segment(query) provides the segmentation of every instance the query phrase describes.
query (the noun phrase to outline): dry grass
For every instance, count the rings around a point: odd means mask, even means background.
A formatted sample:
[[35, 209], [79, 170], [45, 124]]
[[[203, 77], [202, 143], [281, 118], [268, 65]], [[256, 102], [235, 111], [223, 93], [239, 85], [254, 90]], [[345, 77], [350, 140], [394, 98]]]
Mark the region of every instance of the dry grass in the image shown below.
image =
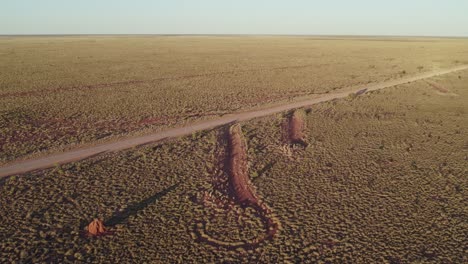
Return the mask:
[[130, 133], [141, 133], [146, 129], [160, 129], [196, 119], [210, 118], [230, 112], [315, 93], [325, 93], [348, 86], [381, 81], [430, 70], [468, 63], [468, 45], [465, 39], [357, 39], [278, 37], [71, 37], [25, 38], [0, 38], [0, 159], [1, 163], [36, 153], [61, 149], [72, 144], [82, 144]]
[[[467, 180], [466, 176], [468, 123], [466, 118], [468, 90], [464, 81], [468, 76], [468, 71], [430, 79], [460, 96], [443, 96], [436, 92], [424, 81], [367, 93], [354, 97], [316, 105], [303, 115], [308, 128], [304, 136], [309, 144], [308, 148], [291, 148], [291, 158], [282, 150], [283, 116], [275, 116], [242, 123], [242, 129], [246, 142], [250, 177], [257, 193], [269, 205], [282, 225], [280, 231], [272, 241], [253, 248], [231, 250], [225, 247], [214, 247], [197, 239], [196, 230], [198, 223], [204, 223], [206, 233], [230, 244], [248, 240], [264, 235], [264, 224], [255, 210], [234, 205], [230, 211], [218, 206], [220, 194], [212, 180], [218, 169], [217, 151], [221, 146], [218, 130], [203, 132], [161, 145], [152, 145], [116, 154], [110, 154], [40, 172], [5, 179], [0, 182], [0, 211], [5, 213], [0, 214], [0, 263], [20, 259], [25, 262], [58, 261], [170, 262], [175, 263], [223, 261], [253, 263], [304, 262], [403, 263], [417, 262], [434, 263], [466, 263], [465, 247]], [[88, 222], [97, 217], [102, 219], [114, 234], [96, 239], [81, 236]]]
[[[466, 212], [467, 161], [466, 150], [468, 127], [466, 116], [468, 91], [465, 83], [455, 74], [431, 80], [459, 94], [461, 98], [444, 96], [432, 91], [424, 81], [376, 92], [371, 92], [351, 100], [342, 100], [314, 106], [307, 117], [309, 147], [305, 149], [295, 149], [293, 155], [301, 159], [291, 159], [281, 151], [259, 152], [251, 169], [265, 175], [256, 181], [259, 191], [274, 209], [282, 221], [283, 233], [294, 234], [275, 245], [280, 246], [287, 241], [293, 245], [288, 255], [292, 261], [330, 262], [395, 263], [427, 262], [432, 263], [457, 263], [465, 261], [463, 247]], [[259, 150], [269, 146], [273, 150], [281, 145], [280, 136], [281, 118], [270, 118], [254, 123], [250, 128], [258, 141], [249, 141], [249, 146]], [[468, 76], [466, 70], [461, 76]]]

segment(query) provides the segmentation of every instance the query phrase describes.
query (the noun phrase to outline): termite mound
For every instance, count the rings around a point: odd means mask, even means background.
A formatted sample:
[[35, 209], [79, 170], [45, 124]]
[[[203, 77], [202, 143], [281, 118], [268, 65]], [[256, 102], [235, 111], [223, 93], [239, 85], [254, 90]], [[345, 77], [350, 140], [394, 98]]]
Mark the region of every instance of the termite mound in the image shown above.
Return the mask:
[[292, 146], [300, 146], [306, 148], [308, 144], [305, 139], [305, 132], [304, 132], [306, 128], [305, 115], [304, 111], [296, 110], [288, 114], [283, 125], [284, 142]]
[[227, 179], [221, 179], [217, 182], [226, 182], [225, 190], [218, 190], [227, 195], [232, 202], [240, 207], [247, 208], [249, 207], [255, 210], [255, 215], [261, 219], [265, 231], [263, 235], [254, 238], [247, 241], [228, 242], [221, 239], [217, 239], [206, 232], [207, 222], [200, 222], [195, 225], [195, 233], [198, 241], [203, 242], [218, 247], [222, 247], [230, 249], [243, 248], [249, 249], [254, 248], [267, 241], [272, 240], [280, 228], [280, 223], [277, 218], [273, 216], [271, 209], [265, 204], [261, 200], [255, 190], [250, 180], [249, 174], [247, 150], [246, 142], [243, 136], [241, 126], [237, 123], [228, 128], [224, 135], [227, 142], [226, 146], [223, 152], [224, 156], [223, 173], [218, 175], [224, 175], [228, 177]]

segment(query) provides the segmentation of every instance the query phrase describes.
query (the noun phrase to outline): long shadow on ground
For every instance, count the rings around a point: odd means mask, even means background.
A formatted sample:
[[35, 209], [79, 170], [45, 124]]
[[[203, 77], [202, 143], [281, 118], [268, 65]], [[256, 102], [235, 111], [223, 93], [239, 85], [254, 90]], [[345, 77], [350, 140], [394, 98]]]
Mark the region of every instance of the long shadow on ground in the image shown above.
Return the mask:
[[155, 202], [175, 189], [181, 184], [179, 183], [178, 183], [166, 189], [153, 195], [142, 201], [131, 205], [128, 207], [123, 211], [115, 214], [103, 224], [106, 226], [114, 226], [118, 224], [121, 224], [127, 221], [128, 217], [136, 215], [139, 212]]

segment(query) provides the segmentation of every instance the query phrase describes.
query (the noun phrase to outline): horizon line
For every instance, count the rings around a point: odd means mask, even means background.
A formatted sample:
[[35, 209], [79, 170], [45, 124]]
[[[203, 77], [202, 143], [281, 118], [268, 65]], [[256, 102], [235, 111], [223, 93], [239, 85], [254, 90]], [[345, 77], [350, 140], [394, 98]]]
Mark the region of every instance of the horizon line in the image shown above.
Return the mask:
[[346, 37], [351, 37], [360, 38], [371, 37], [404, 38], [468, 38], [468, 36], [456, 35], [388, 35], [378, 35], [356, 34], [208, 34], [190, 34], [168, 33], [170, 34], [162, 33], [115, 33], [117, 34], [109, 33], [105, 33], [79, 34], [64, 34], [59, 33], [55, 34], [0, 34], [0, 37], [52, 37], [95, 36], [170, 36], [175, 37], [182, 36], [197, 36], [201, 37], [205, 36], [214, 37], [244, 36], [249, 37], [262, 36], [269, 37], [267, 36], [278, 37]]

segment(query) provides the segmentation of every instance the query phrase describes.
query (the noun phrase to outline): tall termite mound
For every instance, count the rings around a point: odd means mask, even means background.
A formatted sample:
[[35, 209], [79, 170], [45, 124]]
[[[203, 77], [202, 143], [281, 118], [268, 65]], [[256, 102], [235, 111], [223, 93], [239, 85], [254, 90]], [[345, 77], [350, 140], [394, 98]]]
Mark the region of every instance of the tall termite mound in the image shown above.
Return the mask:
[[237, 124], [230, 127], [228, 137], [228, 157], [226, 161], [229, 174], [230, 192], [239, 204], [246, 205], [255, 205], [260, 203], [255, 196], [249, 181], [248, 168], [247, 151], [245, 141], [243, 137], [240, 125]]
[[306, 114], [302, 111], [296, 110], [289, 114], [284, 126], [285, 139], [286, 143], [293, 145], [299, 145], [303, 147], [309, 146], [305, 139], [305, 133], [306, 125], [304, 115]]
[[255, 192], [255, 190], [251, 183], [249, 175], [247, 149], [247, 145], [242, 133], [241, 127], [238, 123], [228, 128], [224, 137], [228, 140], [224, 151], [221, 152], [224, 154], [224, 162], [223, 169], [227, 177], [226, 181], [227, 185], [226, 187], [227, 191], [226, 195], [231, 197], [235, 203], [244, 208], [252, 208], [257, 212], [256, 215], [261, 218], [266, 232], [262, 235], [247, 241], [227, 242], [213, 237], [206, 232], [206, 223], [197, 223], [195, 232], [199, 240], [214, 246], [223, 247], [230, 249], [243, 248], [253, 248], [268, 240], [273, 239], [280, 227], [280, 223], [278, 219], [274, 217], [271, 211], [266, 204], [264, 204]]
[[228, 170], [231, 194], [240, 205], [254, 208], [259, 214], [264, 224], [266, 232], [265, 237], [259, 238], [247, 244], [252, 247], [258, 245], [264, 241], [271, 240], [278, 231], [280, 226], [279, 221], [275, 218], [271, 216], [271, 211], [266, 204], [261, 201], [252, 186], [250, 181], [248, 168], [247, 145], [242, 133], [241, 127], [238, 123], [229, 128], [228, 159]]

